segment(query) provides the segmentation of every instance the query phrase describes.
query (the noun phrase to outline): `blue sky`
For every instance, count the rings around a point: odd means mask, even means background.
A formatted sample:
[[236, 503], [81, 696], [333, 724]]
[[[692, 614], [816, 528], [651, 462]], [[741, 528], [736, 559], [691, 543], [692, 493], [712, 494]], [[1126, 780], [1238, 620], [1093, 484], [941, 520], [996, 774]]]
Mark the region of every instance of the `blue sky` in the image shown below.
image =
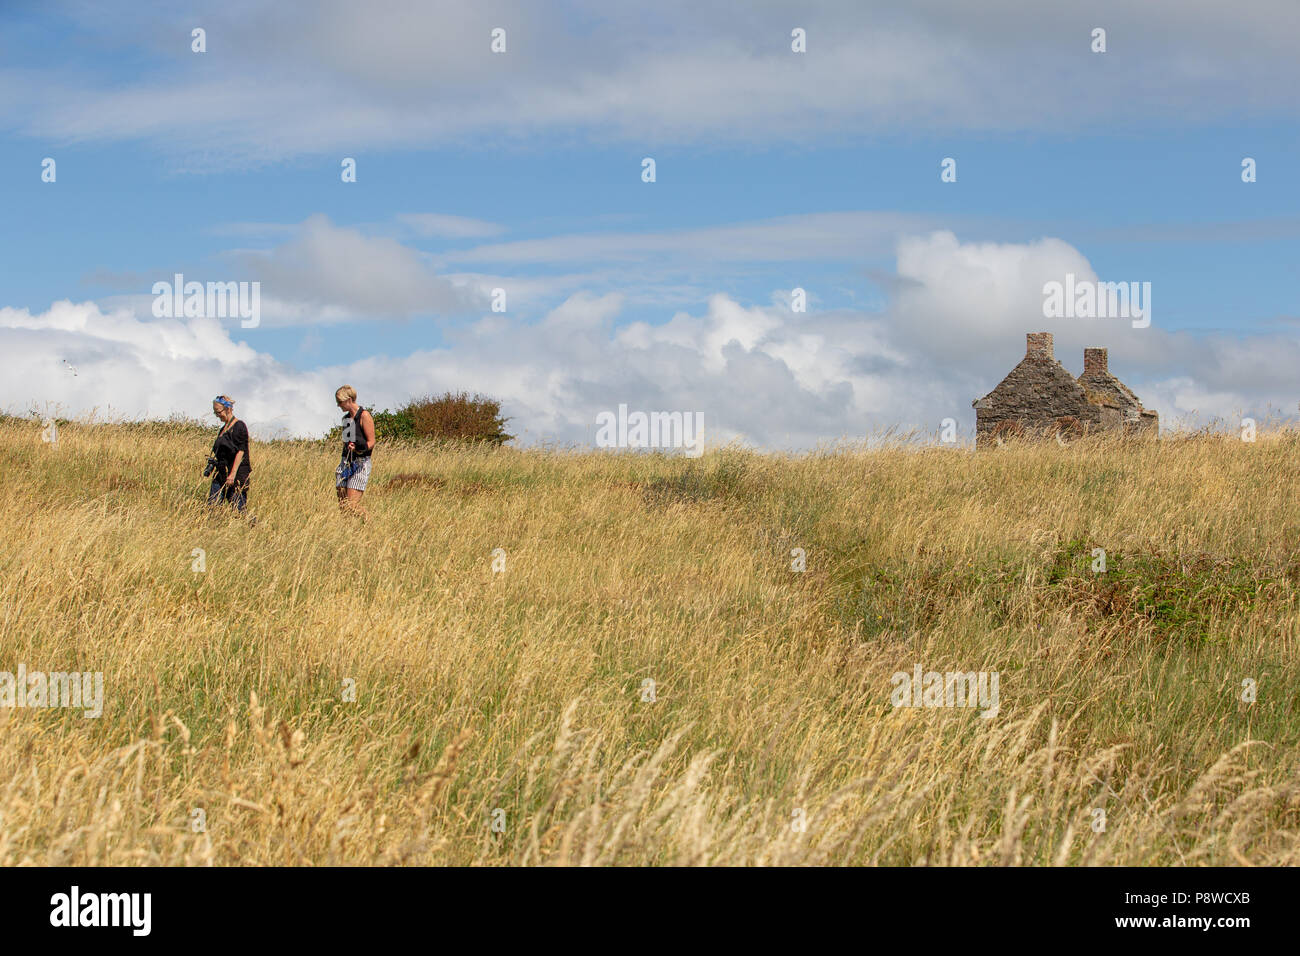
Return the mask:
[[[272, 12], [239, 2], [176, 11], [160, 5], [19, 3], [0, 11], [0, 194], [10, 227], [1, 233], [0, 336], [15, 368], [0, 392], [5, 409], [109, 410], [126, 417], [204, 414], [212, 392], [232, 394], [262, 434], [316, 434], [333, 421], [332, 388], [349, 380], [367, 404], [394, 405], [415, 394], [465, 388], [500, 397], [527, 440], [589, 441], [596, 413], [626, 401], [632, 408], [702, 410], [714, 437], [791, 448], [895, 425], [935, 430], [944, 416], [973, 427], [970, 400], [988, 391], [1023, 353], [1025, 331], [1052, 329], [1062, 363], [1078, 372], [1083, 344], [1110, 347], [1112, 368], [1168, 423], [1296, 410], [1296, 275], [1300, 273], [1300, 151], [1297, 136], [1297, 5], [1254, 0], [1220, 13], [1212, 3], [1092, 4], [1081, 12], [994, 1], [977, 17], [962, 4], [930, 0], [901, 13], [883, 4], [755, 4], [742, 23], [717, 4], [531, 6], [495, 2], [468, 12], [449, 4], [287, 4]], [[1042, 282], [1067, 270], [1153, 285], [1152, 329], [1099, 318], [1058, 324], [1039, 312]], [[149, 287], [177, 272], [195, 281], [260, 281], [262, 322], [154, 319]], [[790, 52], [790, 27], [808, 29], [808, 52]], [[790, 312], [789, 289], [807, 289], [808, 313]], [[489, 30], [507, 28], [507, 52], [489, 52]], [[340, 182], [341, 158], [357, 159], [357, 183]], [[957, 159], [957, 183], [939, 181], [942, 158]], [[492, 314], [487, 295], [505, 287], [508, 311]], [[191, 27], [207, 29], [207, 52], [191, 52]], [[1107, 28], [1107, 52], [1089, 50], [1094, 26]], [[1259, 181], [1242, 183], [1241, 160], [1255, 158]], [[42, 158], [57, 160], [57, 182], [41, 182]], [[641, 182], [644, 156], [656, 159], [657, 182]]]

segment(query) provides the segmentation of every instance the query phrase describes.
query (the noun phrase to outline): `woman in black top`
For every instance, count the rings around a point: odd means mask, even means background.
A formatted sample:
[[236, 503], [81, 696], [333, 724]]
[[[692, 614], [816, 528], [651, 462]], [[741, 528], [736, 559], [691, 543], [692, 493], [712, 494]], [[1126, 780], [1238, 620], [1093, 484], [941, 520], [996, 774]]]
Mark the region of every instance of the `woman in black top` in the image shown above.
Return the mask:
[[366, 513], [361, 504], [362, 496], [367, 486], [376, 439], [373, 414], [358, 405], [356, 390], [351, 386], [345, 385], [336, 390], [336, 404], [344, 412], [342, 453], [340, 463], [336, 470], [336, 491], [341, 511], [351, 510], [365, 517]]
[[208, 499], [209, 504], [230, 503], [242, 514], [246, 506], [251, 472], [251, 464], [249, 456], [249, 435], [246, 425], [235, 417], [233, 410], [234, 401], [222, 394], [213, 400], [213, 412], [223, 422], [222, 427], [213, 445], [212, 455], [216, 462]]

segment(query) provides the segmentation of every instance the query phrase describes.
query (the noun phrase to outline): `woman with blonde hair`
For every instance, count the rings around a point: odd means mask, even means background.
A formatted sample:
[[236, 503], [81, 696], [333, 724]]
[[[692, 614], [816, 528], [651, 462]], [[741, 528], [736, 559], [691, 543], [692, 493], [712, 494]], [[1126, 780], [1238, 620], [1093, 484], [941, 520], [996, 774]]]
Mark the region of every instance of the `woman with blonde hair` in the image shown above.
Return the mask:
[[349, 385], [345, 385], [336, 390], [336, 404], [344, 412], [342, 457], [336, 472], [336, 488], [340, 509], [354, 508], [364, 516], [365, 512], [361, 505], [361, 499], [367, 485], [371, 466], [371, 458], [376, 443], [373, 414], [358, 405], [356, 389]]
[[234, 415], [234, 401], [224, 394], [213, 399], [213, 413], [222, 421], [222, 426], [213, 444], [208, 470], [203, 474], [213, 473], [208, 498], [208, 504], [231, 503], [240, 514], [245, 510], [251, 475], [251, 463], [249, 455], [249, 434], [246, 425]]

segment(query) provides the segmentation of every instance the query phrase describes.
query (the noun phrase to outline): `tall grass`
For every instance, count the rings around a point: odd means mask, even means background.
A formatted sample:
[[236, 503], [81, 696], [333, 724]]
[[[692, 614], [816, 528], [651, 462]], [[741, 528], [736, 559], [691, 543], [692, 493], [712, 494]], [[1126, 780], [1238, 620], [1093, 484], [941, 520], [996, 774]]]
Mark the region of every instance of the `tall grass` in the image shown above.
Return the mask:
[[[39, 424], [0, 421], [8, 468], [0, 487], [1, 670], [103, 671], [104, 714], [0, 707], [0, 864], [1291, 864], [1300, 858], [1300, 670], [1297, 666], [1300, 445], [1292, 432], [1139, 444], [1106, 439], [980, 451], [891, 447], [775, 457], [719, 449], [695, 461], [652, 455], [380, 446], [366, 499], [369, 521], [339, 515], [332, 486], [333, 450], [311, 442], [255, 444], [250, 523], [203, 508], [205, 437], [187, 429], [63, 426], [56, 447], [41, 443]], [[1000, 672], [1000, 712], [891, 707], [892, 673], [924, 669]], [[806, 549], [807, 571], [791, 571], [791, 549]], [[1107, 550], [1107, 572], [1093, 573], [1094, 547]], [[205, 552], [206, 571], [192, 572], [194, 548]], [[1246, 678], [1259, 688], [1253, 704], [1242, 700]]]

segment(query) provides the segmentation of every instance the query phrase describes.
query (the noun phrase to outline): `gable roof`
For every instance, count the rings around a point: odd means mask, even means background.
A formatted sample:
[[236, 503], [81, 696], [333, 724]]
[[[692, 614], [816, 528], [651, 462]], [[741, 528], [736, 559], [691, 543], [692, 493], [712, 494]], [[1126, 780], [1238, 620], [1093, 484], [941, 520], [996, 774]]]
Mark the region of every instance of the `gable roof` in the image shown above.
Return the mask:
[[1026, 354], [1016, 366], [986, 395], [972, 402], [973, 407], [980, 409], [984, 403], [996, 396], [1018, 395], [1022, 401], [1008, 403], [1015, 407], [1022, 407], [1026, 413], [1036, 410], [1039, 403], [1050, 392], [1057, 398], [1068, 396], [1081, 400], [1091, 400], [1084, 386], [1054, 358], [1051, 333], [1028, 333]]

